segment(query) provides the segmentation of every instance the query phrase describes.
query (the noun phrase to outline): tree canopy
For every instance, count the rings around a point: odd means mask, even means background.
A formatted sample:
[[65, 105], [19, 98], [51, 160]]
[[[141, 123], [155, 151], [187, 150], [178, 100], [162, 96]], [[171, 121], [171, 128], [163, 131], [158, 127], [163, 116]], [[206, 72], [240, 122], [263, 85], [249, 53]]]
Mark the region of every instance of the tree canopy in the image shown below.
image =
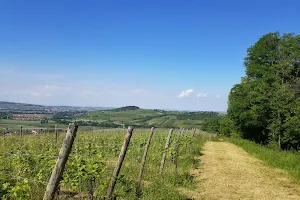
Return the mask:
[[299, 150], [300, 146], [300, 36], [291, 33], [281, 35], [277, 32], [267, 34], [262, 37], [252, 46], [248, 49], [244, 64], [246, 68], [246, 76], [242, 78], [241, 82], [233, 87], [230, 92], [228, 104], [228, 115], [233, 122], [236, 128], [242, 137], [248, 139], [255, 141], [259, 143], [266, 144], [272, 141], [278, 141], [282, 148]]

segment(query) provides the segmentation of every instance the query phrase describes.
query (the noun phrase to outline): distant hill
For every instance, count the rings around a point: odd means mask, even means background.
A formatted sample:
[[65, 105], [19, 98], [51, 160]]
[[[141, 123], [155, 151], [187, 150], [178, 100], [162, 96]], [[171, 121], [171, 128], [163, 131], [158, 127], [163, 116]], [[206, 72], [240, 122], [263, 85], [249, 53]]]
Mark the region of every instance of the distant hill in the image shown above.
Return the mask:
[[203, 118], [220, 118], [222, 114], [217, 112], [201, 111], [196, 112], [182, 111], [169, 111], [158, 109], [142, 109], [136, 106], [128, 106], [117, 108], [89, 107], [61, 106], [49, 106], [30, 104], [22, 103], [6, 102], [0, 101], [0, 119], [6, 119], [17, 113], [28, 114], [48, 114], [53, 117], [54, 121], [56, 120], [56, 123], [61, 123], [75, 121], [81, 126], [85, 126], [113, 127], [122, 127], [132, 125], [136, 127], [141, 127], [146, 128], [154, 126], [154, 127], [169, 128], [177, 128], [181, 127], [188, 128], [196, 128], [201, 126]]
[[38, 105], [34, 104], [22, 103], [10, 102], [0, 101], [0, 111], [14, 112], [23, 113], [33, 112], [48, 113], [58, 112], [65, 111], [86, 111], [105, 110], [112, 109], [114, 108], [102, 107], [87, 107], [67, 106], [52, 106]]
[[113, 110], [117, 111], [126, 111], [139, 110], [140, 108], [136, 106], [124, 106], [126, 107], [121, 107]]

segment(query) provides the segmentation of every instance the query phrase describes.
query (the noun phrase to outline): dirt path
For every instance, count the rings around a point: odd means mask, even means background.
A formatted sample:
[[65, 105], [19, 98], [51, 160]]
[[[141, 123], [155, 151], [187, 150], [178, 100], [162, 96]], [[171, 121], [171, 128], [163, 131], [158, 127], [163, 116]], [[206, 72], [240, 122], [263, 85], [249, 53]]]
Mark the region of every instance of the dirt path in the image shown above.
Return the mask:
[[206, 142], [204, 149], [204, 154], [201, 158], [202, 165], [199, 170], [194, 170], [192, 173], [196, 175], [198, 184], [197, 191], [190, 191], [189, 194], [195, 199], [220, 200], [224, 199], [233, 200], [255, 199], [256, 200], [281, 200], [296, 199], [300, 200], [300, 185], [292, 182], [286, 172], [268, 167], [261, 161], [251, 156], [241, 148], [226, 142]]

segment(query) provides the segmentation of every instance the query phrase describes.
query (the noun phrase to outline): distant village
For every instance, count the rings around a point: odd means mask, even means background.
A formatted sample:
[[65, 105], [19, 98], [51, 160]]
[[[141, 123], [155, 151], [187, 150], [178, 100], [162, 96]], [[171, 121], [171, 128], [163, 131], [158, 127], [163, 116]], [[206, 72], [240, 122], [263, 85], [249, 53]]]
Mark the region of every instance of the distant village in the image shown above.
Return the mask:
[[12, 114], [11, 118], [15, 120], [19, 120], [32, 121], [40, 121], [46, 118], [48, 116], [45, 114]]

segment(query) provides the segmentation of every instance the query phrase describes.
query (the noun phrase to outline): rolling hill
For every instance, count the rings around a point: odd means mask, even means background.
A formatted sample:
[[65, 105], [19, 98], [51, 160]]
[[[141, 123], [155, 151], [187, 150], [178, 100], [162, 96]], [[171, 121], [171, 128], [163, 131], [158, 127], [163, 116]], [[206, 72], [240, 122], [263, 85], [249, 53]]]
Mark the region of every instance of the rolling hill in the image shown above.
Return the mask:
[[165, 128], [174, 127], [181, 127], [190, 128], [197, 127], [201, 126], [201, 123], [204, 118], [220, 117], [219, 113], [202, 111], [198, 112], [190, 112], [168, 111], [153, 109], [141, 109], [135, 106], [127, 106], [111, 110], [93, 111], [88, 113], [87, 115], [76, 118], [77, 121], [83, 121], [87, 122], [89, 121], [93, 122], [106, 123], [111, 123], [119, 125], [134, 125], [138, 127], [150, 127], [152, 126]]

